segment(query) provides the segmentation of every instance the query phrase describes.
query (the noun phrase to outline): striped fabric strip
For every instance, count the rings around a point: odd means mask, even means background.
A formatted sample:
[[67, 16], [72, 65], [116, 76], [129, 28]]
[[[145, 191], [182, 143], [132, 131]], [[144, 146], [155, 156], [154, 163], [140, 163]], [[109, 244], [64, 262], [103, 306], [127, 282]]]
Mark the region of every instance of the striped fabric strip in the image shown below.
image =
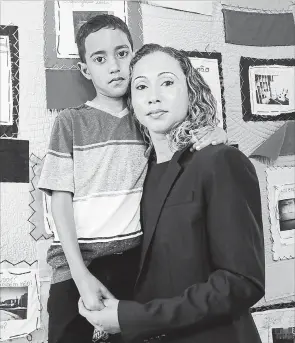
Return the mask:
[[143, 141], [129, 140], [119, 140], [112, 140], [104, 142], [92, 144], [80, 146], [74, 146], [73, 149], [78, 151], [82, 151], [96, 148], [100, 147], [104, 147], [114, 145], [114, 146], [123, 145], [137, 145], [144, 146], [144, 142]]

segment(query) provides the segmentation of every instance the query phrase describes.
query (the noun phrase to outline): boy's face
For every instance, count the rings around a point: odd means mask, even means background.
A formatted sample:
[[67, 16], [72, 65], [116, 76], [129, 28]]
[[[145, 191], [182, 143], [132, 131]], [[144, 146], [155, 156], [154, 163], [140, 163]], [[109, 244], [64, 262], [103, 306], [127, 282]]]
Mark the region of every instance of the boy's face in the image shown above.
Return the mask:
[[131, 46], [125, 33], [117, 29], [104, 28], [96, 32], [90, 34], [85, 41], [85, 57], [86, 63], [79, 62], [79, 64], [81, 71], [86, 78], [92, 81], [98, 94], [109, 97], [116, 98], [122, 97], [126, 92], [129, 81], [129, 67], [132, 56], [132, 51]]

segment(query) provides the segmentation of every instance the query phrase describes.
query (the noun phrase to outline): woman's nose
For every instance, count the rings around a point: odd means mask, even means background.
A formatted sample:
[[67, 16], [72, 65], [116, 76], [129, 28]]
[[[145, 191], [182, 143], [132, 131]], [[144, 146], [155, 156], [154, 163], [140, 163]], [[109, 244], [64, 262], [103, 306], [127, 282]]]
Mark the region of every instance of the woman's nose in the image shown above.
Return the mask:
[[158, 89], [157, 91], [156, 87], [155, 89], [151, 89], [149, 96], [149, 104], [153, 104], [161, 101], [160, 100]]

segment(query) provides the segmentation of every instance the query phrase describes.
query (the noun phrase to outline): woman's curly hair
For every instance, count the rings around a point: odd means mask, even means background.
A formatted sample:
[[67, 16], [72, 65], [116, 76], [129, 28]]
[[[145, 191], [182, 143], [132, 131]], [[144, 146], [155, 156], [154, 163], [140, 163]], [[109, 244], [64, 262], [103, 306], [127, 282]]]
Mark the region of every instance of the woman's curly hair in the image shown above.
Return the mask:
[[[130, 64], [130, 78], [131, 80], [134, 67], [139, 60], [146, 56], [155, 52], [163, 52], [176, 59], [179, 63], [183, 72], [186, 77], [189, 97], [189, 106], [187, 115], [183, 122], [174, 127], [167, 135], [172, 149], [176, 151], [181, 150], [189, 145], [192, 137], [196, 137], [200, 139], [209, 131], [213, 130], [218, 123], [216, 116], [216, 101], [209, 87], [200, 74], [193, 66], [188, 56], [184, 51], [175, 49], [171, 47], [166, 47], [156, 44], [145, 44], [142, 48], [137, 51]], [[149, 147], [148, 152], [153, 147], [151, 139], [147, 128], [139, 123], [139, 126], [145, 141]], [[134, 115], [131, 98], [131, 89], [130, 82], [127, 94], [127, 104], [131, 113]]]

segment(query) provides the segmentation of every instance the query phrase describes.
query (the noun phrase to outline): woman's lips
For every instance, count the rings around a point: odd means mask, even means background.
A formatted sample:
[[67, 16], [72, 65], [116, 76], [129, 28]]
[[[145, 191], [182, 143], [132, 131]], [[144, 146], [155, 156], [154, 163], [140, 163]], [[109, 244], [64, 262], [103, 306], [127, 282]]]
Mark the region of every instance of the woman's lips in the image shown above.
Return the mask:
[[152, 117], [153, 119], [157, 119], [163, 115], [164, 114], [168, 112], [164, 110], [153, 110], [155, 111], [150, 111], [148, 114], [148, 116]]

